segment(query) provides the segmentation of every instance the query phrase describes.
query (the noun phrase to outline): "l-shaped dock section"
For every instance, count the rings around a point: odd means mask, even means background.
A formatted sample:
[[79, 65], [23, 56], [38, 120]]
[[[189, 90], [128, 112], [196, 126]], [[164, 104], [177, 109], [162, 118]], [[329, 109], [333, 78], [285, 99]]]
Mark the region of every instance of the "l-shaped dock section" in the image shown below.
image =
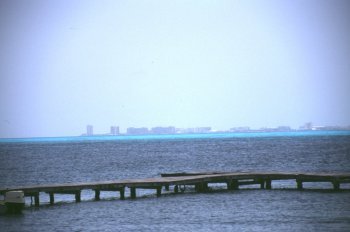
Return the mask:
[[202, 172], [200, 173], [169, 173], [161, 174], [161, 177], [153, 178], [116, 180], [84, 183], [77, 183], [55, 184], [32, 186], [27, 186], [6, 188], [0, 188], [0, 195], [4, 195], [7, 191], [23, 191], [25, 196], [34, 197], [34, 205], [39, 207], [40, 203], [39, 197], [40, 193], [45, 193], [49, 194], [50, 204], [54, 204], [54, 194], [74, 194], [76, 202], [81, 202], [81, 190], [93, 190], [95, 193], [95, 200], [100, 200], [100, 191], [112, 191], [119, 192], [121, 199], [125, 199], [125, 188], [129, 189], [131, 199], [136, 199], [136, 189], [155, 189], [158, 197], [161, 196], [163, 187], [168, 192], [171, 186], [175, 193], [185, 190], [185, 186], [193, 186], [197, 192], [204, 192], [209, 191], [208, 184], [213, 183], [222, 183], [226, 184], [228, 190], [238, 190], [241, 185], [260, 185], [261, 189], [272, 189], [272, 181], [279, 180], [294, 180], [296, 183], [296, 187], [299, 191], [303, 189], [303, 183], [308, 182], [331, 182], [335, 191], [340, 190], [341, 184], [346, 183], [350, 183], [350, 173], [301, 173], [261, 172]]

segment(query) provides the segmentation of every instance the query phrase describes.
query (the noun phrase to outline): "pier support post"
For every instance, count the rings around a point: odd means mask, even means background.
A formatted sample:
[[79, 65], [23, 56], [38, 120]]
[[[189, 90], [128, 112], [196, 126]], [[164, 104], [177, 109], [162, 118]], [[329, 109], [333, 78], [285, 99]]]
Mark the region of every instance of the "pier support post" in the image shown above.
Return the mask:
[[136, 197], [136, 188], [135, 187], [131, 187], [130, 190], [130, 195], [131, 199], [135, 199]]
[[34, 203], [37, 208], [40, 204], [39, 196], [39, 192], [37, 193], [35, 193], [34, 196]]
[[204, 192], [208, 191], [208, 183], [204, 182], [200, 183], [195, 184], [195, 190], [198, 192]]
[[265, 182], [266, 185], [266, 189], [271, 189], [272, 188], [271, 183], [271, 179], [266, 179]]
[[204, 182], [202, 184], [202, 191], [204, 192], [208, 192], [209, 190], [208, 183]]
[[157, 188], [157, 197], [160, 197], [161, 196], [161, 192], [162, 186], [158, 187]]
[[76, 191], [75, 196], [76, 203], [77, 202], [81, 202], [81, 191]]
[[54, 203], [54, 194], [55, 193], [51, 192], [49, 193], [50, 203], [52, 206]]
[[178, 193], [179, 189], [178, 185], [175, 185], [174, 189], [174, 193]]
[[195, 190], [196, 192], [200, 192], [200, 188], [201, 188], [200, 184], [195, 184]]
[[264, 179], [260, 179], [260, 178], [256, 180], [259, 184], [260, 182], [260, 189], [265, 189], [265, 183]]
[[260, 184], [260, 189], [265, 189], [264, 183], [265, 184], [263, 180]]
[[297, 184], [297, 188], [298, 190], [302, 190], [303, 188], [303, 184], [302, 180], [298, 179], [296, 180]]
[[125, 189], [126, 188], [122, 187], [119, 192], [120, 192], [120, 199], [123, 200], [125, 199]]
[[231, 180], [227, 182], [227, 189], [230, 190], [238, 190], [239, 188], [238, 181], [236, 180]]
[[168, 184], [164, 186], [165, 190], [165, 191], [169, 191], [169, 185]]
[[332, 182], [334, 190], [336, 190], [336, 191], [340, 189], [340, 183], [338, 181], [334, 181]]
[[100, 200], [100, 190], [97, 190], [96, 188], [95, 193], [95, 200], [98, 201]]

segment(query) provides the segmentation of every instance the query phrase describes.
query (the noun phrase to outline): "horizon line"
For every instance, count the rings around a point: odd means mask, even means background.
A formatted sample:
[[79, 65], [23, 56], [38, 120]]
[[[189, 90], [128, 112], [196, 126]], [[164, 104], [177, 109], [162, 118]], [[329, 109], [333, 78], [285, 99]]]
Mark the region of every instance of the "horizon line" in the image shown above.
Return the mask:
[[[123, 140], [154, 139], [160, 139], [165, 138], [172, 139], [181, 138], [179, 139], [194, 138], [218, 138], [251, 137], [270, 137], [282, 137], [288, 134], [294, 137], [300, 136], [317, 135], [350, 135], [350, 129], [346, 129], [342, 130], [302, 130], [280, 131], [260, 131], [238, 132], [229, 131], [225, 132], [195, 133], [186, 133], [164, 134], [148, 134], [138, 135], [126, 134], [110, 135], [112, 134], [92, 135], [60, 136], [34, 137], [22, 137], [4, 138], [0, 138], [0, 143], [25, 142], [49, 142], [82, 141], [100, 141]], [[231, 135], [239, 135], [237, 136], [229, 136]]]

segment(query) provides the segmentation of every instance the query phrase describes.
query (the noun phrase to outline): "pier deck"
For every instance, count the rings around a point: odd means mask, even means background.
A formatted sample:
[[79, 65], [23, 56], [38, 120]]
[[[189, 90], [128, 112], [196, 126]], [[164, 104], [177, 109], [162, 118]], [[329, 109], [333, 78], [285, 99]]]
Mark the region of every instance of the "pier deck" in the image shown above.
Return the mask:
[[342, 183], [350, 183], [350, 173], [294, 173], [262, 172], [204, 172], [202, 173], [171, 173], [163, 174], [159, 178], [131, 179], [81, 183], [53, 184], [48, 185], [28, 186], [5, 188], [0, 188], [0, 195], [4, 195], [8, 191], [22, 190], [26, 196], [34, 197], [35, 206], [39, 206], [39, 194], [42, 192], [49, 194], [50, 198], [50, 203], [54, 205], [54, 194], [74, 194], [76, 202], [81, 202], [81, 190], [91, 190], [95, 191], [95, 199], [100, 200], [100, 191], [120, 191], [120, 199], [125, 199], [125, 188], [130, 188], [130, 198], [136, 198], [136, 189], [156, 189], [157, 196], [161, 196], [162, 187], [169, 191], [169, 186], [173, 186], [174, 192], [177, 193], [181, 190], [180, 186], [186, 186], [190, 185], [195, 186], [196, 192], [204, 192], [208, 190], [208, 183], [226, 183], [228, 190], [237, 190], [242, 185], [247, 185], [258, 184], [263, 189], [272, 189], [272, 181], [277, 180], [295, 180], [297, 189], [302, 190], [304, 182], [329, 182], [333, 184], [333, 190], [339, 190]]

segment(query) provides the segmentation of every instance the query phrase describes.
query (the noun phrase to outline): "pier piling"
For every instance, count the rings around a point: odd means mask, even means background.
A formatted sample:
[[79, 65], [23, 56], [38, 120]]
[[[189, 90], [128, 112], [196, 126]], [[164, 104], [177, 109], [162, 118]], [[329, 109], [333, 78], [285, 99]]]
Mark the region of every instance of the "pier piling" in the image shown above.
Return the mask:
[[76, 191], [75, 194], [75, 199], [77, 203], [80, 202], [81, 202], [81, 191]]
[[[119, 190], [120, 194], [120, 199], [123, 200], [125, 199], [125, 188], [123, 187]], [[135, 198], [136, 196], [136, 191], [135, 193]]]
[[136, 197], [136, 188], [135, 187], [131, 187], [130, 190], [130, 195], [131, 199], [135, 199]]
[[265, 189], [265, 183], [264, 179], [259, 179], [256, 181], [260, 183], [260, 189]]
[[195, 190], [198, 192], [207, 192], [208, 190], [208, 183], [204, 182], [199, 183], [195, 184]]
[[162, 186], [158, 187], [157, 188], [157, 197], [160, 197], [161, 196], [161, 192]]
[[50, 203], [52, 206], [54, 203], [54, 194], [55, 193], [51, 192], [49, 193]]
[[298, 190], [302, 190], [303, 188], [303, 184], [302, 180], [298, 179], [296, 180], [297, 184], [297, 188]]
[[229, 180], [227, 183], [227, 189], [230, 190], [238, 190], [239, 188], [238, 180], [231, 179], [233, 180]]
[[34, 204], [37, 208], [40, 204], [39, 195], [39, 192], [38, 192], [34, 194]]
[[266, 189], [270, 190], [271, 189], [272, 189], [271, 183], [271, 179], [266, 179], [265, 181], [266, 187]]
[[98, 201], [100, 200], [100, 190], [97, 190], [96, 188], [95, 193], [95, 200]]
[[334, 182], [333, 180], [333, 184], [332, 182], [334, 190], [336, 190], [336, 191], [340, 189], [340, 183], [339, 182], [335, 180]]

